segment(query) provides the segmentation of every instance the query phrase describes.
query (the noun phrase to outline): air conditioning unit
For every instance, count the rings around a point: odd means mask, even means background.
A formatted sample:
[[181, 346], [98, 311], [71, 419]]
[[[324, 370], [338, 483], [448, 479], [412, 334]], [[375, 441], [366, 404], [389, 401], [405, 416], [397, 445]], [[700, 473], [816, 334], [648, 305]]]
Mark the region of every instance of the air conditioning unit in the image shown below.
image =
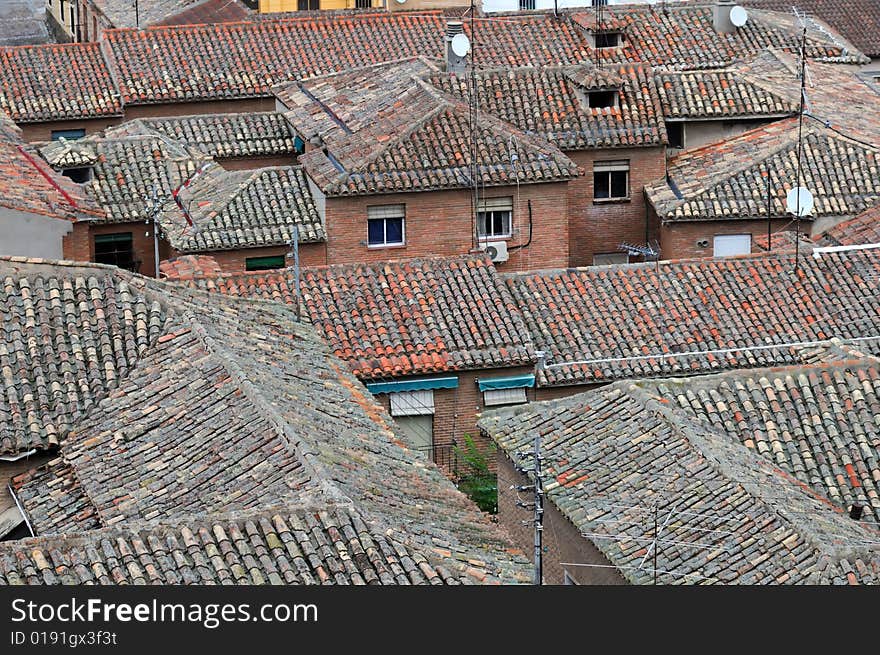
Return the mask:
[[483, 245], [483, 249], [490, 257], [493, 262], [500, 263], [508, 261], [509, 257], [507, 247], [507, 243], [503, 241], [499, 241], [495, 242], [488, 242]]

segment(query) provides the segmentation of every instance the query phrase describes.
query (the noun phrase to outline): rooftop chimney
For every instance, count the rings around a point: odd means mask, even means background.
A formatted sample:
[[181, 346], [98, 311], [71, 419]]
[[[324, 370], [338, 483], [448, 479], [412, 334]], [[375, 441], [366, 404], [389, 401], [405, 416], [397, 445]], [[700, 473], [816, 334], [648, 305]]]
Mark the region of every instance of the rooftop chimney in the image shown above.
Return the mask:
[[460, 21], [450, 21], [447, 22], [445, 41], [446, 51], [446, 71], [454, 73], [463, 73], [466, 69], [467, 55], [461, 56], [456, 55], [452, 47], [452, 42], [454, 37], [459, 34], [463, 34], [463, 23]]
[[716, 0], [713, 10], [713, 26], [717, 32], [725, 34], [730, 34], [736, 31], [736, 27], [731, 20], [730, 16], [731, 10], [736, 4], [732, 0]]

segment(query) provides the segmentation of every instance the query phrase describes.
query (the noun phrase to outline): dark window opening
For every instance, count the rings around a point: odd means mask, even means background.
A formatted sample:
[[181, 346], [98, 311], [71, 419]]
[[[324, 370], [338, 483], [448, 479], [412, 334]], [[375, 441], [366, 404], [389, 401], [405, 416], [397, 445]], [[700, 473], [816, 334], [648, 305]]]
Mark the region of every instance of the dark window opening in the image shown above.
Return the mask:
[[319, 0], [298, 0], [298, 10], [302, 11], [309, 10], [316, 10], [320, 9], [320, 4]]
[[371, 0], [356, 0], [356, 8], [361, 9], [366, 9], [371, 8], [372, 4], [371, 5]]
[[599, 170], [594, 172], [594, 199], [602, 200], [617, 199], [624, 199], [628, 198], [628, 170]]
[[71, 168], [62, 170], [62, 175], [69, 178], [74, 182], [80, 184], [88, 182], [92, 177], [92, 167], [82, 167], [80, 168]]
[[614, 107], [617, 103], [618, 93], [615, 89], [610, 91], [592, 91], [588, 92], [589, 108], [603, 108]]
[[95, 235], [94, 240], [94, 262], [111, 265], [131, 271], [137, 272], [140, 262], [134, 261], [133, 242], [133, 234], [129, 233], [119, 233]]
[[592, 0], [591, 4], [595, 7], [598, 6], [608, 6], [608, 0]]
[[666, 124], [669, 144], [669, 148], [684, 148], [684, 123], [680, 122], [670, 122]]
[[51, 133], [51, 141], [57, 141], [63, 138], [67, 140], [76, 140], [85, 137], [85, 129], [67, 129], [63, 130], [53, 130]]
[[285, 267], [285, 255], [279, 255], [277, 256], [273, 256], [246, 258], [245, 263], [246, 271], [255, 271], [277, 269]]
[[622, 42], [622, 33], [618, 32], [598, 32], [594, 34], [595, 40], [595, 46], [597, 49], [610, 48], [615, 48], [620, 46]]
[[519, 0], [519, 10], [536, 10], [536, 0]]
[[403, 244], [403, 218], [378, 218], [376, 219], [368, 219], [368, 245], [373, 246], [398, 245]]

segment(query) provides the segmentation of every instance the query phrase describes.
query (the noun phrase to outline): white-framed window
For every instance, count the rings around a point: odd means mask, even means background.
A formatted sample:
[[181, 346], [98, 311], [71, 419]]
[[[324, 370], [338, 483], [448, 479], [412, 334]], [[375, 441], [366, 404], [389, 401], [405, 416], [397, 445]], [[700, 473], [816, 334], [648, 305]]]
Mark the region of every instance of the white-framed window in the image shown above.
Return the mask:
[[513, 203], [512, 197], [503, 197], [499, 198], [487, 198], [478, 202], [477, 215], [478, 235], [480, 239], [487, 239], [508, 238], [512, 236], [512, 225]]
[[503, 389], [488, 389], [483, 392], [484, 405], [488, 407], [501, 405], [522, 404], [528, 402], [526, 394], [526, 388], [520, 386], [519, 388]]
[[396, 392], [389, 394], [391, 415], [394, 417], [402, 416], [429, 415], [434, 415], [434, 400], [433, 391], [429, 389], [423, 390]]
[[629, 199], [629, 175], [630, 165], [628, 160], [618, 160], [616, 161], [596, 161], [593, 167], [594, 201]]
[[387, 205], [371, 206], [367, 208], [368, 218], [368, 247], [384, 247], [401, 245], [405, 244], [405, 204]]
[[611, 253], [598, 253], [593, 256], [593, 265], [597, 266], [604, 265], [625, 264], [629, 263], [629, 256], [627, 253], [617, 252]]
[[739, 234], [737, 235], [715, 235], [713, 243], [713, 256], [718, 257], [722, 257], [749, 254], [751, 253], [751, 234]]

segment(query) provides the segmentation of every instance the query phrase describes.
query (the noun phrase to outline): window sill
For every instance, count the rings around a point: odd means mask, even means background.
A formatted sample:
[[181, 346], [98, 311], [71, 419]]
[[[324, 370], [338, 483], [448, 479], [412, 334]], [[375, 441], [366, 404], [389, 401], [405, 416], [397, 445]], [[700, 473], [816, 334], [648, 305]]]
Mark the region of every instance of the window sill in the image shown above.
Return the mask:
[[405, 242], [400, 244], [375, 245], [367, 245], [367, 248], [370, 250], [397, 249], [401, 249], [406, 247]]
[[619, 198], [602, 198], [604, 199], [594, 198], [593, 200], [593, 204], [618, 204], [627, 203], [631, 202], [631, 197], [623, 197]]

